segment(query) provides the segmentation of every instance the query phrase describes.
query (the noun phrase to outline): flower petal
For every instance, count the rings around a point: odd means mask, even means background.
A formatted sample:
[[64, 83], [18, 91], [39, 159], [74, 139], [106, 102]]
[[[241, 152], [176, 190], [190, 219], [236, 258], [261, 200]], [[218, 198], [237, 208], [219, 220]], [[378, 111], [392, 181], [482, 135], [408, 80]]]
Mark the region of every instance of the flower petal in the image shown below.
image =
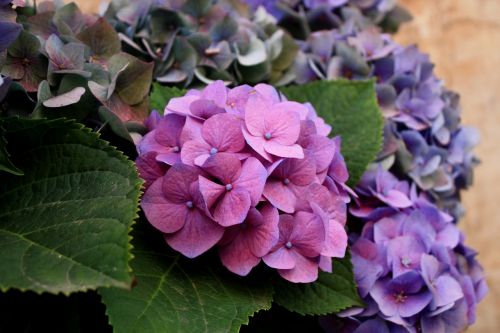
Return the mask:
[[213, 221], [207, 216], [197, 209], [193, 209], [188, 215], [184, 227], [176, 233], [171, 235], [165, 235], [166, 242], [174, 249], [189, 258], [197, 257], [211, 248], [222, 238], [225, 229], [223, 228]]
[[263, 192], [267, 177], [267, 171], [263, 165], [255, 157], [250, 157], [244, 161], [241, 167], [241, 171], [238, 179], [234, 181], [233, 185], [239, 188], [243, 188], [249, 193], [252, 205], [255, 206], [259, 201]]
[[310, 283], [315, 281], [318, 277], [318, 265], [317, 261], [309, 258], [304, 257], [297, 253], [293, 252], [295, 258], [296, 266], [292, 269], [279, 269], [278, 272], [280, 276], [287, 280], [291, 282], [298, 283]]
[[159, 230], [165, 233], [172, 233], [177, 231], [184, 226], [188, 210], [185, 204], [173, 203], [167, 200], [164, 195], [162, 190], [163, 178], [160, 178], [151, 185], [144, 195], [141, 202], [141, 206], [149, 223]]
[[293, 158], [304, 159], [304, 153], [303, 149], [300, 145], [296, 144], [285, 146], [278, 143], [275, 141], [271, 140], [264, 143], [264, 150], [269, 154], [281, 157], [289, 158]]
[[251, 205], [250, 195], [247, 190], [241, 189], [236, 188], [232, 190], [227, 192], [222, 196], [220, 201], [215, 208], [213, 214], [215, 220], [222, 226], [226, 227], [241, 223], [243, 222], [247, 215]]

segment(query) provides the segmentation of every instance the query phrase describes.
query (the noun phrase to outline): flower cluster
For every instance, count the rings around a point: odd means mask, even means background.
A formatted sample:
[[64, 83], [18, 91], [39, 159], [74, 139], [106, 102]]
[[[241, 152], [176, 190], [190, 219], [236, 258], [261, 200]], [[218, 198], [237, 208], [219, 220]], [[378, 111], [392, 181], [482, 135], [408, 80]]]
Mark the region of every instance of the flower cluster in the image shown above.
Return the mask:
[[[109, 116], [102, 116], [112, 111], [123, 121], [142, 121], [148, 114], [149, 92], [152, 78], [153, 64], [147, 63], [121, 51], [121, 43], [117, 33], [105, 19], [82, 13], [74, 3], [61, 5], [48, 1], [29, 5], [23, 1], [1, 1], [0, 9], [10, 21], [0, 23], [2, 34], [6, 33], [1, 39], [0, 73], [21, 86], [15, 93], [23, 92], [23, 96], [15, 96], [8, 101], [10, 110], [22, 110], [22, 116], [55, 118], [68, 117], [82, 121], [93, 117], [92, 121], [84, 121], [87, 125], [100, 127], [109, 122]], [[11, 5], [17, 5], [16, 9], [22, 13], [18, 18], [22, 25], [15, 23], [15, 12]], [[97, 114], [98, 107], [107, 108]], [[95, 114], [89, 115], [93, 109]]]
[[410, 14], [403, 8], [397, 5], [396, 1], [392, 0], [244, 0], [253, 10], [258, 10], [259, 7], [265, 8], [269, 13], [275, 17], [279, 24], [291, 32], [295, 37], [300, 38], [308, 34], [300, 27], [304, 28], [304, 24], [309, 25], [314, 31], [319, 30], [328, 30], [340, 27], [345, 21], [355, 18], [356, 22], [365, 26], [374, 25], [378, 25], [388, 31], [396, 31], [402, 23], [409, 21], [411, 18]]
[[105, 15], [112, 23], [119, 34], [125, 51], [146, 61], [155, 62], [154, 79], [163, 84], [188, 86], [205, 85], [216, 80], [222, 80], [231, 83], [253, 83], [270, 82], [275, 85], [288, 83], [287, 75], [298, 49], [290, 36], [276, 26], [274, 19], [264, 12], [250, 19], [248, 14], [237, 2], [221, 1], [205, 1], [139, 0], [119, 1], [113, 0]]
[[[386, 168], [397, 174], [408, 177], [439, 206], [457, 218], [461, 216], [460, 190], [468, 187], [472, 180], [472, 169], [478, 163], [472, 152], [472, 148], [477, 144], [478, 134], [474, 129], [461, 126], [458, 96], [444, 88], [441, 81], [435, 76], [429, 57], [418, 50], [416, 46], [404, 47], [396, 44], [389, 35], [381, 33], [376, 27], [365, 25], [359, 15], [350, 15], [343, 13], [335, 23], [319, 26], [311, 22], [298, 33], [293, 33], [301, 47], [294, 64], [295, 76], [295, 83], [302, 84], [315, 80], [327, 80], [340, 78], [357, 79], [376, 78], [379, 103], [386, 118], [384, 150], [380, 153], [380, 159]], [[305, 12], [295, 12], [296, 15], [315, 15], [315, 8], [312, 4]], [[288, 25], [287, 20], [281, 25], [292, 32], [302, 25]], [[295, 5], [282, 2], [279, 6], [293, 12]], [[341, 6], [343, 2], [329, 1], [330, 6]]]
[[360, 294], [368, 307], [364, 309], [350, 309], [341, 315], [349, 317], [356, 328], [353, 332], [392, 332], [404, 327], [409, 332], [434, 332], [439, 328], [452, 332], [460, 332], [475, 321], [476, 304], [486, 295], [487, 288], [482, 268], [476, 260], [474, 252], [463, 244], [464, 238], [454, 223], [450, 215], [440, 210], [423, 196], [418, 196], [416, 189], [404, 181], [399, 181], [390, 173], [381, 169], [365, 174], [357, 191], [361, 196], [358, 202], [359, 207], [353, 208], [352, 213], [365, 221], [360, 235], [352, 234], [351, 239], [353, 243], [351, 248], [352, 260]]
[[216, 81], [202, 90], [191, 90], [185, 96], [171, 99], [166, 107], [164, 117], [154, 112], [145, 124], [151, 130], [138, 145], [140, 154], [137, 163], [141, 176], [145, 179], [147, 189], [142, 200], [142, 207], [150, 223], [164, 234], [166, 242], [174, 249], [191, 258], [199, 255], [218, 244], [221, 262], [232, 272], [245, 276], [262, 260], [269, 266], [277, 269], [282, 277], [293, 282], [310, 282], [316, 280], [319, 268], [331, 272], [331, 257], [344, 257], [347, 244], [347, 236], [345, 231], [348, 172], [340, 150], [340, 140], [327, 138], [331, 129], [315, 112], [311, 105], [288, 101], [271, 86], [263, 84], [252, 87], [246, 85], [228, 89], [222, 81]]

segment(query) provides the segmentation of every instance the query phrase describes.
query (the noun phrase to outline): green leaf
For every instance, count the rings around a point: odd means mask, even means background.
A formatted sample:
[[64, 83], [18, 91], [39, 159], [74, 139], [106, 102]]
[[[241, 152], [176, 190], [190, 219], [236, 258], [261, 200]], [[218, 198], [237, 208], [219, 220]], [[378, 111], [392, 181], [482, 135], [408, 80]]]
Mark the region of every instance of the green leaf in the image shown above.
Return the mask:
[[5, 138], [5, 131], [1, 125], [1, 121], [0, 124], [0, 171], [4, 171], [8, 173], [10, 173], [17, 176], [22, 176], [23, 174], [22, 170], [21, 170], [14, 165], [10, 159], [10, 156], [7, 150], [6, 145], [7, 147], [7, 142]]
[[163, 111], [171, 98], [183, 96], [186, 92], [185, 90], [174, 87], [169, 87], [163, 86], [157, 83], [153, 84], [153, 89], [150, 97], [151, 109], [155, 109], [161, 112]]
[[188, 259], [168, 251], [162, 236], [150, 227], [146, 231], [133, 230], [134, 258], [131, 264], [137, 279], [137, 286], [131, 291], [112, 288], [99, 290], [106, 307], [110, 322], [116, 333], [129, 332], [162, 332], [219, 333], [238, 332], [241, 325], [248, 323], [248, 317], [258, 310], [271, 308], [272, 288], [270, 283], [250, 284], [261, 279], [239, 277], [223, 269], [216, 260], [209, 261], [204, 258]]
[[333, 273], [320, 272], [317, 282], [306, 284], [293, 284], [281, 279], [274, 284], [275, 292], [274, 301], [289, 310], [304, 315], [321, 315], [335, 313], [354, 306], [364, 306], [358, 295], [356, 286], [354, 281], [353, 268], [350, 260], [350, 256], [348, 253], [345, 258], [333, 261]]
[[377, 156], [381, 148], [383, 132], [383, 118], [377, 103], [374, 81], [351, 81], [339, 80], [337, 81], [318, 81], [303, 85], [283, 88], [282, 92], [291, 100], [302, 102], [310, 102], [315, 108], [319, 116], [323, 117], [325, 121], [333, 127], [333, 135], [340, 135], [342, 139], [342, 153], [346, 161], [350, 176], [348, 186], [355, 186], [368, 166]]
[[11, 288], [38, 292], [61, 293], [67, 294], [105, 286], [130, 287], [132, 280], [129, 264], [130, 254], [129, 231], [136, 215], [141, 182], [133, 165], [118, 151], [82, 125], [66, 120], [24, 120], [16, 118], [10, 118], [3, 121], [12, 161], [25, 173], [24, 178], [0, 174], [0, 265], [2, 272], [0, 276], [0, 289], [5, 291]]

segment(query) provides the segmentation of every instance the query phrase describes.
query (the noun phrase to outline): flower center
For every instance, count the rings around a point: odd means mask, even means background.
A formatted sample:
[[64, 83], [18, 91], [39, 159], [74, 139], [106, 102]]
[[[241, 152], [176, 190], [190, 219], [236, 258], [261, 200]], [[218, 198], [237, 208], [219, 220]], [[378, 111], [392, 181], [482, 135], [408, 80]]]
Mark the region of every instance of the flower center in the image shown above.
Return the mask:
[[210, 150], [210, 155], [212, 155], [212, 156], [218, 153], [218, 149], [214, 147], [213, 146]]
[[407, 297], [404, 293], [403, 291], [400, 292], [393, 295], [395, 299], [396, 303], [404, 303], [406, 301]]
[[270, 140], [271, 138], [272, 137], [270, 132], [266, 132], [264, 136], [266, 140]]
[[404, 267], [409, 268], [411, 264], [411, 259], [410, 259], [406, 257], [405, 257], [401, 259], [401, 262]]
[[194, 203], [191, 201], [187, 201], [186, 204], [187, 208], [190, 209], [194, 208]]
[[180, 151], [180, 147], [178, 146], [176, 146], [172, 148], [174, 153], [175, 151], [176, 153]]
[[232, 184], [227, 184], [225, 185], [226, 191], [231, 191], [233, 188]]
[[292, 248], [292, 244], [289, 240], [285, 245], [285, 246], [287, 249], [291, 249]]
[[289, 185], [290, 184], [290, 180], [287, 178], [283, 180], [283, 184], [285, 185]]
[[22, 61], [22, 65], [24, 66], [28, 66], [32, 63], [31, 62], [28, 58], [24, 58]]

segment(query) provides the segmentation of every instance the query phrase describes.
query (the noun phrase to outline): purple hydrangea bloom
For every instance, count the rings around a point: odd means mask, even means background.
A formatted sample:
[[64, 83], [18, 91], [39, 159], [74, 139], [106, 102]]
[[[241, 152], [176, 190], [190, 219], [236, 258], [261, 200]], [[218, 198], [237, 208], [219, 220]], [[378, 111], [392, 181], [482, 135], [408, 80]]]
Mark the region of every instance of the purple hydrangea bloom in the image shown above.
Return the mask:
[[[358, 202], [365, 200], [389, 208], [378, 214], [369, 214], [362, 217], [365, 221], [360, 234], [352, 234], [352, 260], [360, 294], [368, 306], [364, 309], [350, 309], [340, 315], [358, 323], [357, 332], [364, 332], [370, 328], [379, 327], [381, 320], [385, 321], [383, 332], [411, 332], [420, 331], [424, 333], [442, 332], [461, 332], [474, 322], [477, 303], [485, 296], [487, 289], [484, 274], [481, 267], [475, 258], [476, 254], [464, 245], [464, 238], [454, 223], [452, 217], [439, 209], [422, 195], [417, 196], [415, 186], [406, 193], [412, 204], [408, 207], [390, 207], [390, 203], [379, 200], [365, 183]], [[400, 186], [406, 188], [404, 181]], [[377, 200], [372, 200], [368, 195]]]
[[[404, 47], [395, 43], [390, 35], [383, 33], [363, 15], [370, 13], [380, 17], [395, 7], [395, 1], [389, 0], [305, 1], [266, 1], [265, 6], [281, 12], [276, 18], [281, 26], [293, 34], [300, 49], [294, 64], [294, 83], [301, 84], [316, 80], [326, 80], [345, 78], [353, 80], [375, 78], [377, 83], [378, 100], [386, 119], [384, 148], [378, 159], [395, 174], [407, 176], [438, 205], [457, 218], [463, 213], [460, 203], [460, 191], [472, 183], [472, 170], [478, 162], [471, 151], [478, 141], [478, 132], [460, 125], [460, 110], [457, 96], [444, 88], [442, 83], [436, 76], [428, 55], [424, 54], [415, 46]], [[247, 0], [254, 8], [262, 2]], [[305, 24], [307, 28], [302, 31], [299, 27]]]
[[170, 99], [163, 116], [153, 112], [144, 123], [149, 131], [138, 144], [139, 157], [135, 160], [141, 176], [146, 182], [146, 190], [141, 205], [149, 222], [164, 235], [166, 242], [175, 250], [190, 258], [198, 256], [216, 246], [222, 263], [231, 271], [242, 276], [246, 275], [263, 260], [269, 266], [277, 269], [282, 277], [293, 282], [302, 283], [316, 281], [319, 269], [332, 272], [332, 257], [344, 258], [348, 242], [345, 226], [350, 189], [345, 184], [349, 177], [345, 163], [340, 151], [340, 138], [328, 138], [331, 128], [318, 116], [311, 105], [288, 101], [270, 85], [240, 86], [229, 90], [222, 81], [216, 81], [200, 91], [192, 90], [182, 97]]

